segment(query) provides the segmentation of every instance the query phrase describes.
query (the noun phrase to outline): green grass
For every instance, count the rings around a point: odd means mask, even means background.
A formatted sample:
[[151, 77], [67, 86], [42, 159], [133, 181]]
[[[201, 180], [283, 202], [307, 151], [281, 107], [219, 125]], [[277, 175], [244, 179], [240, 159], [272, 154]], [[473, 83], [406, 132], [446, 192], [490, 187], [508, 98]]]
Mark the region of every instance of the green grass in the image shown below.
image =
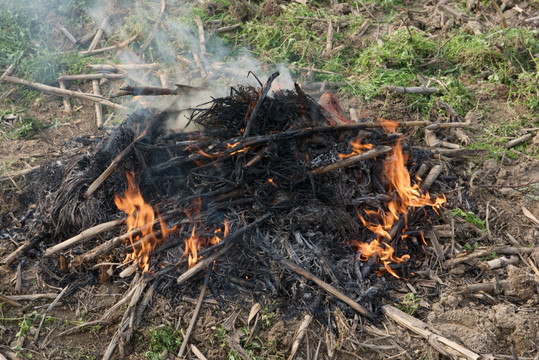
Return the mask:
[[451, 211], [452, 216], [455, 217], [457, 216], [463, 219], [467, 222], [475, 226], [482, 231], [486, 231], [485, 221], [476, 216], [472, 211], [465, 211], [459, 208], [456, 208]]
[[140, 348], [148, 349], [141, 354], [147, 359], [156, 360], [160, 359], [160, 356], [165, 350], [175, 355], [180, 349], [183, 337], [180, 330], [175, 330], [167, 326], [163, 326], [156, 329], [147, 330], [144, 334], [144, 337]]

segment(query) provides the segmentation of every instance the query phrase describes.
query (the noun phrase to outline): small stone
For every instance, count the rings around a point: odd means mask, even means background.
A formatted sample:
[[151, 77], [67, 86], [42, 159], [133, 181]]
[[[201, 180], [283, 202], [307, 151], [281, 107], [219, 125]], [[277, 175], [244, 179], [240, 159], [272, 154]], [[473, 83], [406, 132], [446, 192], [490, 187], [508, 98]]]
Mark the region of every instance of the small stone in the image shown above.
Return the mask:
[[454, 309], [455, 309], [459, 306], [460, 302], [458, 298], [457, 297], [453, 295], [449, 295], [446, 300], [445, 303], [445, 304]]

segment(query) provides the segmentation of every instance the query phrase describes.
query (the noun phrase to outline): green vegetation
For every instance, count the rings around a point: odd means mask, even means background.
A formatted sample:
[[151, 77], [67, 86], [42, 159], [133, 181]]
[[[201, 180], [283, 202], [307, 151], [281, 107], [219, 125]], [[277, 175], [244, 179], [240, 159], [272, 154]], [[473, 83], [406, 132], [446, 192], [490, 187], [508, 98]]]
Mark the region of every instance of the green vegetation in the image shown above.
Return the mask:
[[476, 216], [472, 211], [465, 211], [459, 208], [456, 208], [451, 211], [453, 217], [457, 216], [462, 218], [469, 223], [472, 224], [484, 232], [486, 229], [485, 225], [485, 221]]
[[422, 300], [413, 293], [408, 293], [397, 306], [399, 309], [412, 316], [414, 315], [417, 310], [419, 306], [419, 301]]
[[148, 350], [143, 353], [144, 358], [154, 360], [160, 359], [160, 355], [166, 350], [170, 353], [176, 354], [180, 349], [182, 341], [182, 335], [180, 330], [173, 329], [168, 326], [164, 326], [155, 329], [146, 331], [144, 334], [143, 344], [143, 348]]

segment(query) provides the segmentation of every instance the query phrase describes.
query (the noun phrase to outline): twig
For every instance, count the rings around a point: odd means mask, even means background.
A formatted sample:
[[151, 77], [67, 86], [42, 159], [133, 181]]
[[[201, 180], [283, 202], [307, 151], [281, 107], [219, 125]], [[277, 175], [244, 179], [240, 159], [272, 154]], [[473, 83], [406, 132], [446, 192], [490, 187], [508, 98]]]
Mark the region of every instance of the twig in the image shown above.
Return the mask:
[[294, 342], [293, 342], [292, 346], [288, 360], [292, 360], [294, 357], [305, 334], [307, 329], [312, 321], [313, 317], [309, 314], [306, 314], [303, 320], [300, 324], [297, 330], [296, 330]]
[[[98, 103], [95, 103], [96, 123], [97, 129], [101, 129], [103, 125], [103, 112], [102, 105]], [[94, 94], [97, 96], [101, 96], [101, 92], [99, 86], [99, 80], [92, 80], [92, 85]]]
[[510, 264], [514, 264], [518, 262], [519, 261], [519, 257], [515, 255], [513, 255], [508, 258], [506, 257], [501, 257], [488, 261], [487, 261], [486, 265], [489, 270], [498, 269], [496, 268], [504, 267]]
[[108, 23], [108, 16], [106, 16], [98, 28], [96, 33], [87, 51], [87, 54], [91, 52], [95, 49], [103, 34], [104, 30]]
[[492, 5], [499, 16], [502, 22], [503, 28], [507, 29], [508, 28], [508, 24], [506, 19], [498, 5], [496, 0], [492, 0]]
[[414, 87], [392, 86], [388, 86], [387, 85], [386, 90], [390, 92], [394, 92], [402, 94], [412, 93], [413, 94], [435, 94], [439, 92], [440, 90], [439, 88], [427, 87]]
[[34, 167], [22, 170], [16, 172], [10, 173], [4, 176], [0, 177], [0, 181], [3, 181], [18, 177], [27, 175], [40, 168], [40, 166], [35, 166], [37, 167]]
[[43, 314], [42, 314], [40, 323], [37, 330], [34, 340], [34, 345], [37, 345], [41, 328], [45, 320], [47, 314], [56, 304], [66, 292], [70, 286], [71, 285], [68, 285], [64, 287], [64, 288], [56, 297], [53, 301], [48, 307]]
[[56, 81], [60, 82], [69, 81], [90, 80], [111, 79], [121, 79], [125, 78], [126, 75], [122, 73], [123, 74], [105, 73], [100, 73], [96, 74], [89, 74], [67, 75], [63, 75], [57, 78]]
[[236, 244], [233, 242], [228, 242], [226, 245], [213, 254], [204, 259], [200, 261], [194, 266], [189, 269], [185, 272], [180, 275], [177, 280], [177, 285], [181, 284], [192, 277], [205, 268], [218, 258], [227, 252], [231, 248]]
[[241, 24], [235, 24], [233, 25], [227, 26], [219, 28], [215, 30], [215, 33], [224, 33], [231, 32], [241, 27]]
[[208, 76], [208, 74], [205, 69], [203, 64], [198, 54], [194, 51], [192, 54], [194, 60], [196, 64], [199, 69], [202, 78], [207, 78]]
[[0, 294], [0, 302], [4, 302], [12, 306], [22, 307], [21, 306], [23, 305], [21, 304], [10, 297]]
[[503, 146], [507, 149], [509, 149], [518, 145], [532, 138], [533, 137], [533, 133], [529, 133], [522, 136], [508, 142]]
[[78, 42], [75, 38], [64, 26], [60, 26], [59, 28], [61, 31], [66, 37], [73, 45], [77, 45], [78, 43]]
[[331, 19], [329, 20], [327, 34], [326, 45], [325, 54], [328, 55], [329, 55], [333, 47], [333, 39], [334, 35], [333, 23]]
[[[72, 111], [72, 107], [70, 102], [69, 97], [65, 96], [62, 97], [64, 106], [64, 112], [68, 113], [69, 115]], [[64, 81], [58, 80], [57, 78], [57, 80], [59, 84], [59, 88], [63, 90], [66, 90], [66, 87]]]
[[[444, 351], [444, 355], [446, 355], [457, 358], [462, 356], [470, 360], [477, 360], [481, 358], [481, 356], [461, 345], [440, 335], [433, 331], [429, 330], [429, 326], [421, 320], [417, 319], [390, 305], [384, 305], [382, 308], [387, 317], [427, 339], [432, 344], [437, 344], [436, 349]], [[444, 349], [439, 345], [445, 345]]]
[[127, 70], [149, 70], [154, 69], [159, 67], [160, 65], [156, 63], [147, 64], [143, 63], [140, 64], [136, 63], [130, 64], [117, 64], [113, 66], [109, 64], [88, 64], [87, 67], [92, 70], [100, 72], [111, 71], [118, 71], [123, 72]]
[[310, 272], [301, 267], [294, 263], [286, 259], [282, 258], [277, 258], [277, 255], [274, 255], [262, 246], [259, 243], [259, 248], [261, 249], [269, 255], [276, 261], [285, 266], [294, 272], [315, 283], [319, 286], [329, 294], [339, 300], [345, 303], [360, 314], [371, 320], [374, 320], [374, 314], [373, 314], [365, 308], [349, 297], [341, 292], [337, 289], [331, 285], [325, 282]]
[[199, 298], [191, 319], [187, 330], [183, 339], [182, 344], [177, 356], [180, 358], [182, 358], [187, 346], [189, 339], [197, 320], [198, 316], [203, 300], [206, 289], [207, 288], [211, 272], [211, 266], [209, 266], [207, 270], [205, 279], [200, 294]]
[[97, 102], [101, 104], [121, 110], [127, 110], [127, 108], [121, 105], [111, 102], [107, 100], [102, 97], [98, 97], [94, 95], [68, 90], [63, 90], [59, 88], [46, 85], [45, 84], [37, 83], [11, 76], [2, 76], [0, 79], [1, 80], [12, 83], [29, 86], [44, 92], [55, 95], [60, 96], [67, 96], [79, 98], [92, 101]]
[[66, 240], [47, 249], [46, 250], [43, 256], [45, 257], [50, 256], [58, 252], [67, 248], [75, 245], [92, 238], [100, 233], [107, 231], [125, 223], [125, 219], [120, 219], [118, 220], [114, 220], [94, 226], [83, 231], [77, 235]]
[[255, 119], [261, 106], [263, 102], [270, 90], [272, 82], [280, 75], [279, 72], [274, 72], [268, 79], [262, 90], [255, 106], [252, 112], [246, 125], [245, 130], [243, 136], [244, 140], [249, 135]]
[[531, 17], [524, 20], [526, 22], [530, 22], [537, 21], [539, 20], [539, 16], [533, 16], [535, 17]]
[[201, 56], [205, 58], [207, 54], [206, 49], [206, 42], [204, 28], [203, 23], [201, 19], [198, 15], [194, 15], [194, 20], [197, 26], [199, 35], [199, 40], [200, 52]]
[[470, 126], [470, 123], [466, 122], [451, 122], [449, 123], [431, 124], [427, 126], [426, 125], [426, 129], [431, 130], [435, 130], [451, 128], [459, 128], [463, 127]]
[[311, 173], [314, 175], [318, 175], [344, 168], [356, 165], [360, 162], [365, 160], [374, 158], [391, 151], [391, 146], [382, 146], [375, 149], [369, 150], [363, 153], [349, 157], [326, 166], [312, 170]]
[[161, 0], [161, 5], [160, 12], [156, 21], [145, 42], [141, 46], [137, 52], [137, 55], [140, 56], [146, 51], [160, 26], [165, 11], [166, 5], [166, 4], [165, 0]]
[[44, 293], [40, 294], [20, 295], [9, 295], [8, 298], [14, 301], [21, 300], [29, 300], [31, 301], [44, 298], [52, 299], [56, 298], [58, 294], [52, 293]]
[[518, 255], [519, 253], [524, 254], [529, 254], [536, 250], [536, 248], [518, 247], [494, 246], [489, 248], [479, 249], [467, 255], [448, 260], [444, 262], [444, 266], [451, 267], [463, 263], [467, 262], [476, 258], [490, 255], [492, 253], [510, 255]]
[[89, 51], [81, 51], [80, 50], [79, 55], [83, 56], [86, 55], [93, 55], [103, 53], [109, 51], [124, 49], [125, 48], [134, 41], [138, 38], [139, 34], [137, 34], [122, 42], [112, 46], [96, 49]]
[[4, 259], [4, 263], [9, 265], [10, 264], [16, 260], [18, 256], [34, 247], [35, 246], [40, 242], [43, 240], [46, 235], [45, 233], [40, 233], [32, 238], [32, 239], [26, 241], [13, 252]]
[[190, 348], [194, 355], [200, 360], [208, 360], [196, 346], [192, 344]]
[[509, 281], [497, 281], [495, 282], [487, 283], [473, 284], [462, 286], [455, 290], [455, 294], [460, 294], [475, 293], [485, 291], [497, 291], [505, 289], [509, 286]]

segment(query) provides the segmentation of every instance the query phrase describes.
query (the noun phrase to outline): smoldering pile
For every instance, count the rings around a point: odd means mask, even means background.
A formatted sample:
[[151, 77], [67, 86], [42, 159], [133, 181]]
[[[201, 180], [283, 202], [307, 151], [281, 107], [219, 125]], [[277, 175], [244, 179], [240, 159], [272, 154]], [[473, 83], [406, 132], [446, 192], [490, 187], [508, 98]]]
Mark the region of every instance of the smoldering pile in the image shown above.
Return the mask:
[[[189, 120], [204, 130], [171, 134], [163, 129], [170, 112], [140, 111], [131, 115], [95, 152], [42, 167], [29, 181], [44, 185], [29, 187], [27, 194], [36, 198], [36, 204], [23, 219], [24, 230], [30, 239], [11, 260], [19, 256], [45, 256], [40, 264], [59, 287], [80, 278], [81, 271], [87, 275], [86, 283], [110, 281], [135, 275], [138, 259], [133, 266], [110, 266], [110, 262], [121, 264], [127, 253], [137, 252], [146, 239], [133, 230], [130, 244], [123, 225], [124, 214], [115, 206], [114, 197], [127, 189], [126, 173], [133, 178], [144, 199], [159, 211], [171, 232], [163, 241], [158, 236], [165, 229], [155, 221], [156, 241], [152, 244], [148, 272], [143, 275], [158, 291], [175, 300], [194, 295], [203, 275], [197, 271], [213, 263], [209, 285], [216, 300], [223, 306], [238, 299], [238, 293], [257, 297], [285, 297], [291, 311], [305, 310], [320, 315], [320, 322], [327, 322], [323, 314], [337, 306], [351, 316], [350, 308], [338, 302], [321, 289], [308, 285], [289, 264], [300, 264], [301, 268], [361, 304], [370, 318], [378, 311], [378, 300], [386, 295], [387, 279], [376, 275], [388, 269], [406, 278], [425, 249], [418, 235], [439, 220], [429, 205], [408, 213], [405, 234], [402, 223], [386, 246], [395, 250], [391, 258], [407, 258], [397, 265], [374, 256], [368, 261], [361, 261], [357, 244], [371, 244], [376, 238], [363, 219], [375, 220], [368, 212], [377, 209], [388, 214], [388, 201], [396, 196], [383, 170], [385, 160], [392, 156], [390, 149], [398, 144], [400, 135], [383, 132], [380, 123], [366, 119], [359, 123], [329, 125], [327, 112], [297, 86], [295, 91], [281, 89], [268, 97], [271, 80], [259, 89], [248, 85], [231, 88], [229, 96], [215, 99], [201, 108], [192, 109]], [[429, 168], [429, 152], [410, 152], [407, 171], [412, 180], [422, 164], [422, 176]], [[354, 153], [354, 144], [371, 144], [372, 150]], [[70, 266], [62, 268], [56, 259], [60, 254]], [[107, 265], [95, 266], [107, 258]], [[87, 228], [86, 236], [76, 235]], [[77, 240], [65, 242], [73, 234]]]

